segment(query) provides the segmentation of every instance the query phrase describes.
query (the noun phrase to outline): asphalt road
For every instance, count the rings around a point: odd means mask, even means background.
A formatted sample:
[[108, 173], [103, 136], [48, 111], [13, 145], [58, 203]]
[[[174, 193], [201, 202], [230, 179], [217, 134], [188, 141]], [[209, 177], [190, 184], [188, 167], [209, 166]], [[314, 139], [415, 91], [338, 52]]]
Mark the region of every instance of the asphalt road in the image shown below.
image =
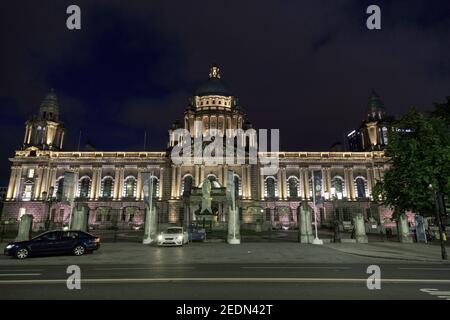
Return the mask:
[[450, 300], [450, 266], [441, 264], [380, 264], [381, 276], [381, 290], [371, 290], [367, 289], [367, 268], [370, 264], [305, 264], [261, 263], [255, 264], [243, 263], [176, 264], [178, 265], [126, 264], [111, 264], [80, 265], [81, 277], [81, 289], [68, 290], [67, 285], [67, 264], [56, 265], [0, 266], [0, 299], [182, 299], [197, 299], [201, 300], [216, 299], [336, 299], [419, 299]]

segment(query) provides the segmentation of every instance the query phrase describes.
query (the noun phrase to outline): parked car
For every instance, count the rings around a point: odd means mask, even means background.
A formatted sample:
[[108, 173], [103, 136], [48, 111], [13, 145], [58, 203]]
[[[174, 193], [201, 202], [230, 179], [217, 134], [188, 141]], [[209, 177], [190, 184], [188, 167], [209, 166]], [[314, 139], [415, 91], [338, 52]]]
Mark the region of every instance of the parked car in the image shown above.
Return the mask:
[[99, 249], [100, 245], [100, 238], [87, 232], [73, 230], [61, 231], [58, 230], [54, 231], [49, 231], [39, 235], [27, 241], [14, 242], [8, 243], [4, 250], [4, 254], [6, 255], [15, 257], [19, 259], [24, 259], [30, 256], [60, 254], [72, 254], [76, 256], [80, 256], [86, 253]]
[[185, 228], [181, 227], [169, 227], [165, 231], [160, 233], [157, 238], [157, 245], [162, 246], [166, 246], [164, 245], [171, 246], [169, 245], [178, 246], [183, 246], [184, 244], [188, 244], [189, 240], [188, 232], [183, 229]]
[[188, 234], [189, 238], [189, 241], [205, 241], [206, 239], [206, 230], [202, 228], [198, 228], [192, 227], [189, 230]]

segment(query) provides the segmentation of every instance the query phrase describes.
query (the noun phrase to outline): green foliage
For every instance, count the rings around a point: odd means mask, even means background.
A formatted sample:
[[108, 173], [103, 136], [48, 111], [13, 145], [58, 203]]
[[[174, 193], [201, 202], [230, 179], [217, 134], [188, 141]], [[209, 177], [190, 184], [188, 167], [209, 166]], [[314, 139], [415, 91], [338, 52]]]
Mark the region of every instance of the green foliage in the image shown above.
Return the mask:
[[378, 181], [373, 190], [374, 198], [379, 200], [384, 204], [395, 208], [394, 217], [408, 210], [425, 215], [432, 215], [435, 209], [435, 192], [439, 191], [449, 195], [450, 189], [450, 141], [449, 118], [450, 105], [448, 100], [446, 104], [436, 105], [436, 110], [429, 115], [424, 115], [413, 109], [393, 125], [395, 129], [389, 133], [389, 143], [386, 149], [386, 155], [389, 159], [390, 169], [385, 173], [383, 181]]

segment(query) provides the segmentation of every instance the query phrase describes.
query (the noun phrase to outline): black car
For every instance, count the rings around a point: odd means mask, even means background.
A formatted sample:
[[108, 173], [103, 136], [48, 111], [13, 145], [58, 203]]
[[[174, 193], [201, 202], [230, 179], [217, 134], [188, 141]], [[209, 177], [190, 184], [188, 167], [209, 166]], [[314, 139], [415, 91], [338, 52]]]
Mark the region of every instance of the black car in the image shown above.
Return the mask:
[[100, 246], [100, 238], [91, 234], [81, 231], [48, 231], [28, 241], [12, 242], [5, 247], [4, 254], [9, 256], [13, 256], [19, 259], [24, 259], [29, 256], [58, 254], [72, 254], [78, 256], [97, 250]]

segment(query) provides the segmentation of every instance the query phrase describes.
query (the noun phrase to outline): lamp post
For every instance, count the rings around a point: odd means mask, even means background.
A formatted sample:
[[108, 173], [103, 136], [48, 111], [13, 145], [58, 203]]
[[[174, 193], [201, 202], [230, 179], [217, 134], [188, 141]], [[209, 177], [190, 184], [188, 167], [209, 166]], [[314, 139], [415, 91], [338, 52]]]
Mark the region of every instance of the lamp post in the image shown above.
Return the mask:
[[48, 193], [45, 191], [42, 192], [42, 201], [47, 204], [47, 218], [45, 224], [45, 229], [48, 230], [49, 230], [51, 222], [51, 210], [52, 206], [56, 199], [53, 196], [54, 187], [50, 187]]
[[440, 241], [441, 250], [441, 254], [442, 260], [447, 260], [447, 255], [445, 245], [445, 238], [444, 240], [445, 235], [443, 231], [442, 221], [441, 219], [443, 214], [441, 213], [442, 207], [442, 205], [440, 191], [432, 188], [434, 187], [430, 184], [430, 189], [433, 189], [435, 206], [435, 213], [438, 226]]

